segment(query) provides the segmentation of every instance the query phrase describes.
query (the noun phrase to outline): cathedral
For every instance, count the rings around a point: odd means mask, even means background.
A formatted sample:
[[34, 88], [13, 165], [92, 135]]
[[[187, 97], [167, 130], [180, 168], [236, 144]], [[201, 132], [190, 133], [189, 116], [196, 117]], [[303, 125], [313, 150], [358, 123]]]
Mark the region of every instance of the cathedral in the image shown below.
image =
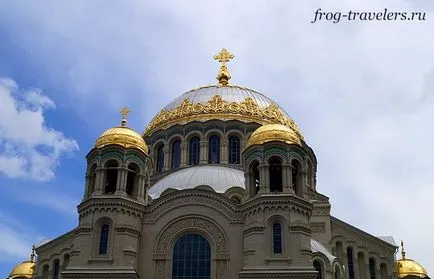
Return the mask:
[[351, 279], [429, 278], [424, 268], [412, 259], [407, 258], [402, 246], [400, 259], [394, 258], [399, 249], [392, 236], [375, 236], [331, 215], [330, 199], [317, 188], [317, 158], [294, 121], [278, 104], [261, 93], [246, 87], [230, 84], [230, 74], [226, 63], [235, 57], [223, 48], [214, 58], [221, 63], [216, 85], [203, 86], [189, 91], [174, 99], [155, 116], [141, 135], [127, 126], [127, 108], [121, 110], [122, 119], [120, 125], [107, 130], [100, 135], [86, 157], [87, 164], [83, 198], [78, 206], [78, 224], [76, 228], [46, 243], [33, 248], [31, 257], [14, 268], [7, 279], [70, 279], [74, 278], [137, 279], [242, 279], [270, 278]]

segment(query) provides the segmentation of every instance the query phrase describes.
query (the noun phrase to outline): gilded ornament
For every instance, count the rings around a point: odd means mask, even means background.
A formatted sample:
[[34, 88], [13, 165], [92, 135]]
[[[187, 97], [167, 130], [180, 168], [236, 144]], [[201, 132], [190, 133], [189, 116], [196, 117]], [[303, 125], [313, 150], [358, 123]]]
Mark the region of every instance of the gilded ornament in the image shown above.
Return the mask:
[[219, 52], [219, 53], [214, 56], [214, 59], [222, 63], [219, 70], [218, 74], [216, 78], [219, 82], [218, 85], [220, 86], [224, 86], [228, 85], [228, 82], [231, 77], [228, 69], [226, 65], [226, 62], [228, 62], [235, 57], [234, 55], [229, 52], [224, 48]]
[[247, 143], [246, 149], [247, 148], [253, 145], [260, 145], [269, 142], [273, 141], [277, 141], [284, 142], [290, 144], [296, 144], [301, 146], [301, 139], [299, 135], [293, 130], [287, 126], [280, 124], [269, 124], [260, 127], [252, 133]]
[[292, 130], [299, 139], [304, 139], [296, 123], [282, 112], [276, 104], [272, 104], [262, 109], [252, 98], [248, 97], [240, 102], [229, 102], [225, 100], [219, 95], [214, 95], [207, 102], [194, 104], [185, 98], [179, 106], [171, 110], [161, 110], [152, 120], [146, 129], [143, 135], [148, 136], [157, 130], [170, 127], [176, 124], [182, 124], [193, 121], [216, 119], [250, 121], [264, 125], [269, 124], [281, 124], [286, 126]]
[[147, 145], [142, 136], [135, 131], [126, 126], [127, 121], [125, 116], [131, 111], [127, 108], [122, 108], [121, 113], [122, 117], [121, 126], [111, 128], [105, 131], [96, 141], [95, 148], [101, 148], [108, 145], [118, 145], [126, 148], [130, 148], [137, 149], [141, 151], [146, 154], [149, 154], [149, 150]]

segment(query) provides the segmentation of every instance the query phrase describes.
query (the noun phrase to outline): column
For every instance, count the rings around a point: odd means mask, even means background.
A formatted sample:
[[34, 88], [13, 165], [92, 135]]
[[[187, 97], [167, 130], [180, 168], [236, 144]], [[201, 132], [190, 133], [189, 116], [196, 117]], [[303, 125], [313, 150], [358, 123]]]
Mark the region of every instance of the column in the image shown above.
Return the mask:
[[181, 151], [181, 162], [180, 167], [186, 167], [188, 164], [188, 158], [187, 147], [187, 143], [188, 142], [182, 141], [180, 145]]
[[287, 193], [291, 193], [294, 194], [295, 192], [293, 188], [292, 187], [292, 167], [290, 164], [284, 163], [283, 165], [282, 163], [283, 181], [283, 192]]
[[138, 180], [137, 185], [138, 189], [137, 190], [137, 197], [136, 197], [138, 201], [143, 202], [145, 201], [145, 184], [146, 180], [144, 175], [142, 174], [138, 174], [137, 178]]
[[165, 171], [169, 169], [169, 147], [166, 143], [164, 147], [163, 146], [164, 162], [163, 171]]
[[251, 196], [255, 195], [255, 191], [252, 186], [252, 176], [253, 176], [251, 172], [246, 172], [244, 173], [245, 181], [245, 188], [247, 191], [249, 196]]
[[208, 160], [207, 161], [208, 153], [207, 146], [208, 148], [208, 143], [204, 137], [202, 137], [200, 141], [200, 164], [206, 164]]
[[265, 193], [269, 193], [270, 192], [269, 185], [269, 169], [268, 171], [269, 165], [267, 164], [262, 164], [257, 168], [259, 169], [260, 183], [260, 187], [259, 194]]
[[104, 189], [104, 168], [100, 167], [99, 166], [96, 170], [95, 192], [93, 193], [96, 195], [100, 195], [103, 193]]
[[90, 197], [92, 193], [90, 193], [90, 188], [91, 178], [90, 180], [91, 176], [87, 174], [85, 176], [85, 189], [83, 197], [82, 201], [83, 200], [84, 200], [89, 197]]
[[228, 140], [227, 136], [223, 136], [221, 139], [220, 157], [221, 160], [220, 160], [222, 164], [228, 164]]
[[117, 182], [116, 186], [116, 190], [115, 194], [118, 195], [126, 195], [126, 188], [127, 172], [128, 172], [126, 167], [119, 167], [118, 170]]

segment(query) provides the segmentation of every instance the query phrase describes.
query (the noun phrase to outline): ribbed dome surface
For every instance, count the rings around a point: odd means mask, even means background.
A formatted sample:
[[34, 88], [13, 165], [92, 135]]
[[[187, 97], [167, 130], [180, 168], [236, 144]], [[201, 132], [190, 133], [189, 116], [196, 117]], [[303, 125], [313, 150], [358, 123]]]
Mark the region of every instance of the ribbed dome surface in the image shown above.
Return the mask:
[[171, 188], [181, 190], [194, 188], [198, 186], [205, 185], [211, 186], [217, 193], [223, 193], [230, 188], [236, 186], [244, 188], [244, 182], [245, 180], [243, 171], [227, 167], [204, 165], [202, 166], [195, 166], [179, 170], [161, 179], [150, 188], [149, 194], [153, 199], [157, 198], [167, 189]]

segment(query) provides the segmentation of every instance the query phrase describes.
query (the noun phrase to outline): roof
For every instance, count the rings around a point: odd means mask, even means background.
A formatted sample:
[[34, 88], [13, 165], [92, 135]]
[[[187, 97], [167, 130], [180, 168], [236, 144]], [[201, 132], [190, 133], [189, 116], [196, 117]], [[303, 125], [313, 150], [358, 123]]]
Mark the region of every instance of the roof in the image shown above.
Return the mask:
[[203, 185], [207, 185], [213, 188], [217, 193], [223, 193], [230, 188], [236, 186], [244, 188], [244, 184], [245, 180], [243, 171], [228, 167], [212, 165], [205, 165], [201, 166], [197, 166], [185, 168], [168, 175], [156, 182], [149, 190], [149, 194], [153, 199], [157, 198], [166, 190], [170, 188], [181, 190], [194, 188]]

